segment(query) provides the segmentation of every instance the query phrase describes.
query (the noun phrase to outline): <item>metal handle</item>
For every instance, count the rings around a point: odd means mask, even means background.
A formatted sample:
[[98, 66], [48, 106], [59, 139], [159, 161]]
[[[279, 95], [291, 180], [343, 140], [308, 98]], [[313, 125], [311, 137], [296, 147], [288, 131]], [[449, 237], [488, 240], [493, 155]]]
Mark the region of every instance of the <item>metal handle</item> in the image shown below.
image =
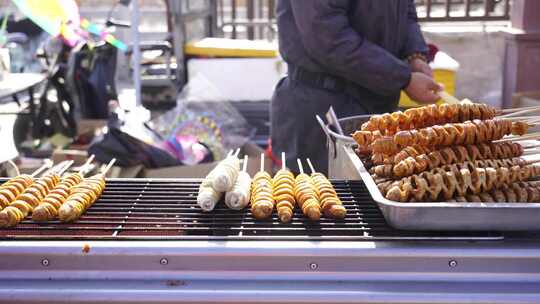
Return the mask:
[[334, 160], [337, 156], [336, 139], [330, 135], [329, 130], [322, 119], [319, 115], [316, 115], [316, 118], [321, 127], [326, 135], [327, 139], [327, 148], [332, 152]]

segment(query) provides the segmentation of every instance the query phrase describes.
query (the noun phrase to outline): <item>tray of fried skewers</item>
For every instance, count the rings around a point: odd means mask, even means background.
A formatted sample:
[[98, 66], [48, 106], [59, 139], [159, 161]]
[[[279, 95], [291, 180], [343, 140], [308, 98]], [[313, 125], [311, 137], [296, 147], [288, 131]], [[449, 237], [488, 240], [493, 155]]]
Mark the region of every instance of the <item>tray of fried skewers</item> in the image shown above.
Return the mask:
[[533, 118], [517, 115], [540, 110], [539, 108], [498, 110], [488, 105], [466, 102], [452, 104], [432, 105], [397, 112], [371, 116], [352, 136], [358, 145], [356, 152], [360, 159], [356, 164], [367, 187], [389, 224], [398, 229], [420, 230], [540, 230], [540, 166], [537, 153], [538, 134], [527, 131], [537, 124]]

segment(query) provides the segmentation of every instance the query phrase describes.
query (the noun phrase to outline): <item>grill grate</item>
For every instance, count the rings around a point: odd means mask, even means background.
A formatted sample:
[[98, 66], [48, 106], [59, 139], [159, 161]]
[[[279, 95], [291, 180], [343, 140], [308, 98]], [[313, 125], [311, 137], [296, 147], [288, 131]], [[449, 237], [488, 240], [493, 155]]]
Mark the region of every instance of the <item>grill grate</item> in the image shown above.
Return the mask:
[[421, 232], [399, 231], [388, 226], [377, 206], [372, 200], [363, 183], [359, 181], [332, 181], [348, 212], [347, 217], [343, 220], [322, 219], [317, 223], [309, 222], [297, 211], [292, 222], [288, 224], [279, 223], [276, 213], [271, 220], [263, 221], [255, 220], [251, 215], [249, 208], [242, 211], [233, 211], [226, 208], [223, 203], [219, 203], [216, 209], [210, 213], [202, 213], [196, 204], [196, 199], [199, 182], [191, 180], [110, 179], [107, 183], [107, 187], [100, 199], [91, 207], [79, 221], [69, 224], [54, 222], [46, 224], [37, 224], [27, 219], [14, 228], [0, 230], [0, 239], [7, 240], [27, 239], [46, 240], [81, 240], [85, 239], [116, 240], [191, 240], [195, 239], [230, 240], [499, 240], [503, 238], [502, 234], [490, 232], [483, 233], [467, 232]]

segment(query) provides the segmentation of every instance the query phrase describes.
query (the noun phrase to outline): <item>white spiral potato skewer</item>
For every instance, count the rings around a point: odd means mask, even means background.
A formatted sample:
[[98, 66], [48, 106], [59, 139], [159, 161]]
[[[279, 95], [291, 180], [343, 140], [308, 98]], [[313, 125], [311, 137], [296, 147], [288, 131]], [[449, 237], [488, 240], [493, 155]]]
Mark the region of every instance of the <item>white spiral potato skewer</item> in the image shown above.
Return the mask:
[[197, 199], [197, 203], [202, 210], [208, 212], [212, 211], [222, 197], [223, 191], [218, 191], [214, 186], [214, 182], [218, 180], [218, 175], [222, 175], [224, 170], [222, 164], [228, 160], [232, 162], [232, 157], [237, 158], [230, 151], [226, 159], [219, 163], [205, 178], [201, 183], [199, 189]]
[[250, 174], [246, 172], [247, 168], [248, 157], [246, 154], [244, 158], [243, 168], [241, 172], [239, 172], [237, 179], [232, 189], [226, 193], [225, 198], [225, 204], [231, 209], [236, 210], [240, 210], [245, 208], [249, 204], [251, 195], [251, 179]]
[[240, 162], [236, 155], [230, 155], [218, 164], [215, 169], [211, 173], [211, 178], [212, 186], [215, 190], [219, 192], [223, 192], [230, 191], [233, 187], [238, 177], [240, 169]]
[[197, 203], [203, 211], [209, 212], [213, 210], [220, 199], [221, 199], [222, 193], [217, 191], [213, 188], [213, 171], [211, 171], [207, 177], [203, 180], [199, 188], [197, 199]]

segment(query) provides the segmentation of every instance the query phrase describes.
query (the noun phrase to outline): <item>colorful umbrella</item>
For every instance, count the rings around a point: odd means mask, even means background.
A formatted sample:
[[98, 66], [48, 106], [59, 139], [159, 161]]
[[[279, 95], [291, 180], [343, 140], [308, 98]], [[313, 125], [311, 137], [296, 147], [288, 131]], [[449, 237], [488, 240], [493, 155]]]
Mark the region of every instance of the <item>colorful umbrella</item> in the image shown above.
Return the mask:
[[53, 36], [57, 36], [62, 33], [63, 27], [69, 24], [78, 28], [80, 17], [77, 3], [73, 0], [12, 0], [12, 1], [24, 15], [45, 31]]
[[74, 0], [12, 0], [14, 4], [18, 7], [23, 14], [30, 19], [45, 31], [54, 36], [61, 36], [69, 45], [73, 46], [78, 42], [86, 39], [88, 36], [85, 31], [100, 37], [100, 38], [123, 51], [127, 51], [127, 46], [122, 42], [109, 33], [98, 26], [89, 22], [88, 20], [80, 18], [79, 10], [77, 4]]

